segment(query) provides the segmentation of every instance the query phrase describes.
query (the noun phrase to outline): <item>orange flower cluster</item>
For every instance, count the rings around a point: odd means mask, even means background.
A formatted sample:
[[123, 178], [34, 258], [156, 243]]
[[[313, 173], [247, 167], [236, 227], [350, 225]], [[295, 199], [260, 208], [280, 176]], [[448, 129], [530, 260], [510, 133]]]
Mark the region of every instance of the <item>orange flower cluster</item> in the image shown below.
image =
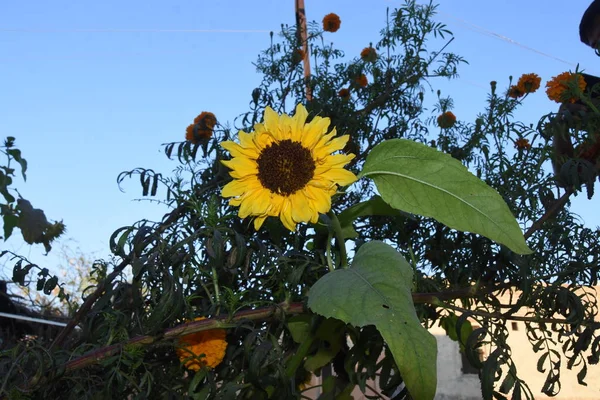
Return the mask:
[[585, 90], [586, 86], [586, 83], [582, 75], [569, 72], [564, 72], [554, 77], [546, 83], [546, 92], [549, 99], [559, 103], [563, 103], [567, 102], [574, 103], [577, 99], [576, 93], [573, 93], [572, 87], [576, 85], [581, 92]]
[[355, 81], [358, 86], [362, 87], [366, 87], [368, 84], [368, 80], [366, 76], [367, 75], [362, 74], [356, 78]]
[[346, 88], [342, 88], [338, 93], [339, 97], [346, 101], [350, 99], [350, 90]]
[[375, 62], [377, 58], [377, 54], [376, 50], [372, 47], [367, 47], [362, 50], [360, 54], [362, 60], [368, 62]]
[[186, 129], [186, 140], [191, 142], [194, 144], [200, 143], [199, 142], [204, 139], [208, 139], [212, 137], [214, 128], [217, 123], [217, 120], [214, 114], [209, 112], [203, 112], [195, 118], [193, 124], [189, 125]]
[[452, 112], [448, 111], [438, 116], [437, 121], [439, 127], [443, 129], [447, 129], [453, 127], [456, 121], [456, 117]]
[[[192, 370], [197, 371], [204, 367], [214, 368], [220, 364], [224, 358], [227, 345], [226, 339], [226, 331], [223, 329], [211, 329], [213, 330], [202, 331], [187, 335], [182, 336], [179, 340], [179, 347], [176, 351], [179, 358], [186, 368]], [[199, 317], [194, 321], [201, 321], [207, 318]]]
[[531, 144], [529, 143], [528, 139], [522, 138], [520, 138], [515, 141], [515, 148], [519, 149], [520, 150], [527, 150], [531, 148]]
[[335, 13], [331, 13], [326, 15], [323, 19], [322, 24], [323, 22], [323, 30], [329, 32], [335, 32], [339, 29], [341, 25], [341, 21], [339, 16]]

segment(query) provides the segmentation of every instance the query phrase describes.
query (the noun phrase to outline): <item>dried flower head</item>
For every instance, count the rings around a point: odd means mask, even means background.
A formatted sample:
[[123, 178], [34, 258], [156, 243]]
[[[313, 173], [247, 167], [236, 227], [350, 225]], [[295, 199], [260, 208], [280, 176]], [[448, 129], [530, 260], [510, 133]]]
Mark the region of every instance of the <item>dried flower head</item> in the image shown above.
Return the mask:
[[213, 134], [213, 130], [217, 123], [217, 120], [214, 114], [210, 112], [203, 112], [195, 118], [193, 124], [189, 125], [186, 129], [186, 140], [196, 144], [203, 140], [211, 138]]
[[531, 148], [531, 144], [529, 143], [528, 139], [522, 138], [520, 138], [515, 141], [515, 148], [519, 149], [520, 150], [527, 150]]
[[437, 121], [439, 127], [445, 129], [450, 128], [454, 125], [456, 121], [456, 117], [455, 116], [452, 112], [448, 111], [438, 116]]
[[582, 75], [569, 72], [564, 72], [554, 77], [546, 83], [546, 92], [550, 100], [560, 103], [568, 102], [573, 103], [577, 100], [577, 93], [573, 93], [573, 89], [575, 85], [580, 92], [584, 91], [586, 87], [586, 83]]
[[339, 29], [341, 25], [341, 21], [339, 16], [335, 13], [331, 13], [326, 15], [323, 19], [322, 24], [323, 22], [323, 30], [329, 32], [335, 32]]
[[367, 47], [362, 50], [360, 54], [362, 60], [368, 62], [375, 62], [377, 58], [377, 54], [376, 50], [372, 47]]
[[[204, 367], [214, 368], [220, 364], [224, 358], [227, 346], [226, 337], [226, 331], [223, 329], [213, 329], [202, 331], [182, 336], [179, 340], [179, 346], [176, 351], [179, 358], [186, 368], [192, 370], [197, 371]], [[200, 321], [207, 318], [199, 317], [193, 321]]]
[[356, 84], [361, 87], [366, 87], [368, 84], [368, 80], [366, 76], [367, 75], [361, 74], [355, 80]]
[[346, 88], [342, 88], [338, 93], [338, 96], [344, 100], [349, 100], [350, 98], [350, 90]]
[[533, 73], [524, 74], [520, 77], [518, 81], [517, 86], [523, 93], [533, 93], [539, 89], [541, 82], [541, 78], [537, 74]]
[[525, 92], [518, 86], [516, 85], [514, 85], [510, 87], [507, 94], [508, 94], [508, 96], [514, 99], [520, 98], [520, 97], [524, 96]]

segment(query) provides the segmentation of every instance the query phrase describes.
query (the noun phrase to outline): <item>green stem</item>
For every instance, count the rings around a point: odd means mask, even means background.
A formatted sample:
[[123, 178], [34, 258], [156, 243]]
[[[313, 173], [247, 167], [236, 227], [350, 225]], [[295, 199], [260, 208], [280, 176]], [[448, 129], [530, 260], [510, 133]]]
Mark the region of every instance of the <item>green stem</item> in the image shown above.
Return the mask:
[[314, 340], [314, 337], [311, 336], [304, 339], [304, 340], [300, 345], [297, 351], [291, 358], [286, 368], [286, 376], [291, 379], [295, 374], [302, 361], [306, 356], [311, 347]]
[[220, 294], [218, 282], [218, 277], [216, 269], [213, 265], [211, 268], [212, 270], [213, 284], [215, 292], [215, 296], [217, 304], [217, 307], [216, 314], [220, 314], [220, 305], [221, 307], [220, 298]]
[[339, 219], [333, 211], [330, 211], [326, 214], [330, 217], [332, 224], [331, 223], [340, 253], [340, 265], [344, 268], [348, 268], [348, 262], [346, 249], [341, 226]]
[[329, 271], [331, 272], [334, 270], [332, 258], [331, 254], [332, 254], [331, 244], [332, 238], [333, 237], [331, 232], [329, 232], [327, 241], [326, 246], [326, 258]]

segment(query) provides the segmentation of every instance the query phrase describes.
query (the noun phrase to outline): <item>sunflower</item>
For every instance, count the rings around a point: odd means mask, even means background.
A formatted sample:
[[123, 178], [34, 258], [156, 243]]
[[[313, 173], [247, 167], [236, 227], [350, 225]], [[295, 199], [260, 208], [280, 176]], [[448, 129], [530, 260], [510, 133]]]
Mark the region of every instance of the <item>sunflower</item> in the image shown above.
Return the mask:
[[448, 111], [438, 116], [437, 121], [439, 127], [444, 129], [446, 128], [450, 128], [454, 125], [456, 121], [456, 117], [455, 116], [452, 112]]
[[517, 86], [523, 93], [533, 93], [540, 88], [541, 78], [537, 74], [533, 73], [524, 74], [520, 77], [518, 81]]
[[560, 103], [568, 102], [573, 103], [577, 100], [576, 93], [572, 93], [575, 84], [581, 92], [585, 90], [586, 86], [586, 82], [581, 74], [576, 74], [568, 72], [565, 72], [554, 77], [546, 83], [546, 92], [550, 100]]
[[375, 62], [377, 58], [377, 54], [376, 50], [372, 47], [367, 47], [362, 50], [360, 54], [362, 60], [368, 62]]
[[[214, 368], [220, 364], [224, 358], [227, 345], [226, 339], [226, 331], [223, 329], [212, 329], [210, 330], [202, 331], [182, 336], [179, 340], [179, 346], [176, 350], [178, 357], [187, 369], [197, 371], [204, 367]], [[197, 317], [195, 321], [205, 320], [205, 317]]]
[[367, 75], [361, 74], [355, 80], [356, 84], [361, 87], [366, 87], [368, 84], [368, 80], [366, 76]]
[[341, 21], [339, 16], [335, 13], [331, 13], [326, 15], [323, 19], [322, 24], [323, 22], [323, 30], [326, 31], [331, 32], [335, 32], [339, 29], [341, 25]]
[[208, 139], [212, 137], [214, 128], [217, 123], [217, 120], [214, 114], [210, 112], [203, 112], [195, 118], [193, 124], [189, 125], [186, 129], [186, 134], [185, 139], [195, 144], [199, 143], [203, 139]]
[[223, 187], [222, 196], [230, 199], [228, 204], [240, 207], [238, 215], [242, 218], [254, 216], [254, 226], [257, 231], [268, 216], [279, 217], [286, 228], [293, 231], [299, 222], [317, 222], [319, 213], [325, 213], [331, 209], [331, 197], [336, 193], [338, 186], [350, 185], [358, 178], [343, 167], [354, 158], [354, 154], [331, 154], [344, 148], [349, 139], [348, 134], [337, 138], [335, 127], [327, 134], [331, 119], [316, 116], [307, 124], [308, 113], [303, 105], [297, 105], [294, 116], [279, 115], [268, 106], [265, 110], [263, 123], [255, 124], [253, 133], [240, 131], [238, 135], [240, 144], [230, 141], [225, 141], [220, 145], [230, 152], [233, 158], [222, 163], [229, 168], [233, 181]]
[[515, 141], [515, 147], [520, 150], [527, 150], [531, 148], [531, 144], [529, 143], [528, 139], [522, 138], [520, 138]]

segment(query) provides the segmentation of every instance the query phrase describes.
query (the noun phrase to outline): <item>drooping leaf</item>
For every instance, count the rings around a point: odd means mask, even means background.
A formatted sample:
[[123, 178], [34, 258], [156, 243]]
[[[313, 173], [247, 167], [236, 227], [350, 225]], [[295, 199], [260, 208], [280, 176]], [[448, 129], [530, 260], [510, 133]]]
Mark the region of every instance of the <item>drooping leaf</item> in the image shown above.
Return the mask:
[[388, 345], [406, 385], [414, 398], [426, 400], [433, 399], [436, 391], [436, 368], [437, 346], [435, 338], [421, 325], [414, 308], [411, 292], [412, 280], [412, 268], [400, 254], [387, 244], [374, 240], [360, 247], [350, 268], [339, 269], [325, 275], [310, 289], [308, 305], [313, 311], [324, 316], [338, 319], [356, 326], [375, 325]]
[[368, 156], [360, 176], [373, 179], [382, 198], [393, 207], [411, 213], [433, 218], [449, 227], [462, 231], [477, 233], [506, 246], [518, 254], [528, 254], [532, 252], [526, 245], [521, 229], [507, 205], [499, 194], [474, 175], [461, 163], [447, 154], [438, 151], [428, 146], [410, 140], [400, 139], [392, 139], [384, 142], [375, 147]]

